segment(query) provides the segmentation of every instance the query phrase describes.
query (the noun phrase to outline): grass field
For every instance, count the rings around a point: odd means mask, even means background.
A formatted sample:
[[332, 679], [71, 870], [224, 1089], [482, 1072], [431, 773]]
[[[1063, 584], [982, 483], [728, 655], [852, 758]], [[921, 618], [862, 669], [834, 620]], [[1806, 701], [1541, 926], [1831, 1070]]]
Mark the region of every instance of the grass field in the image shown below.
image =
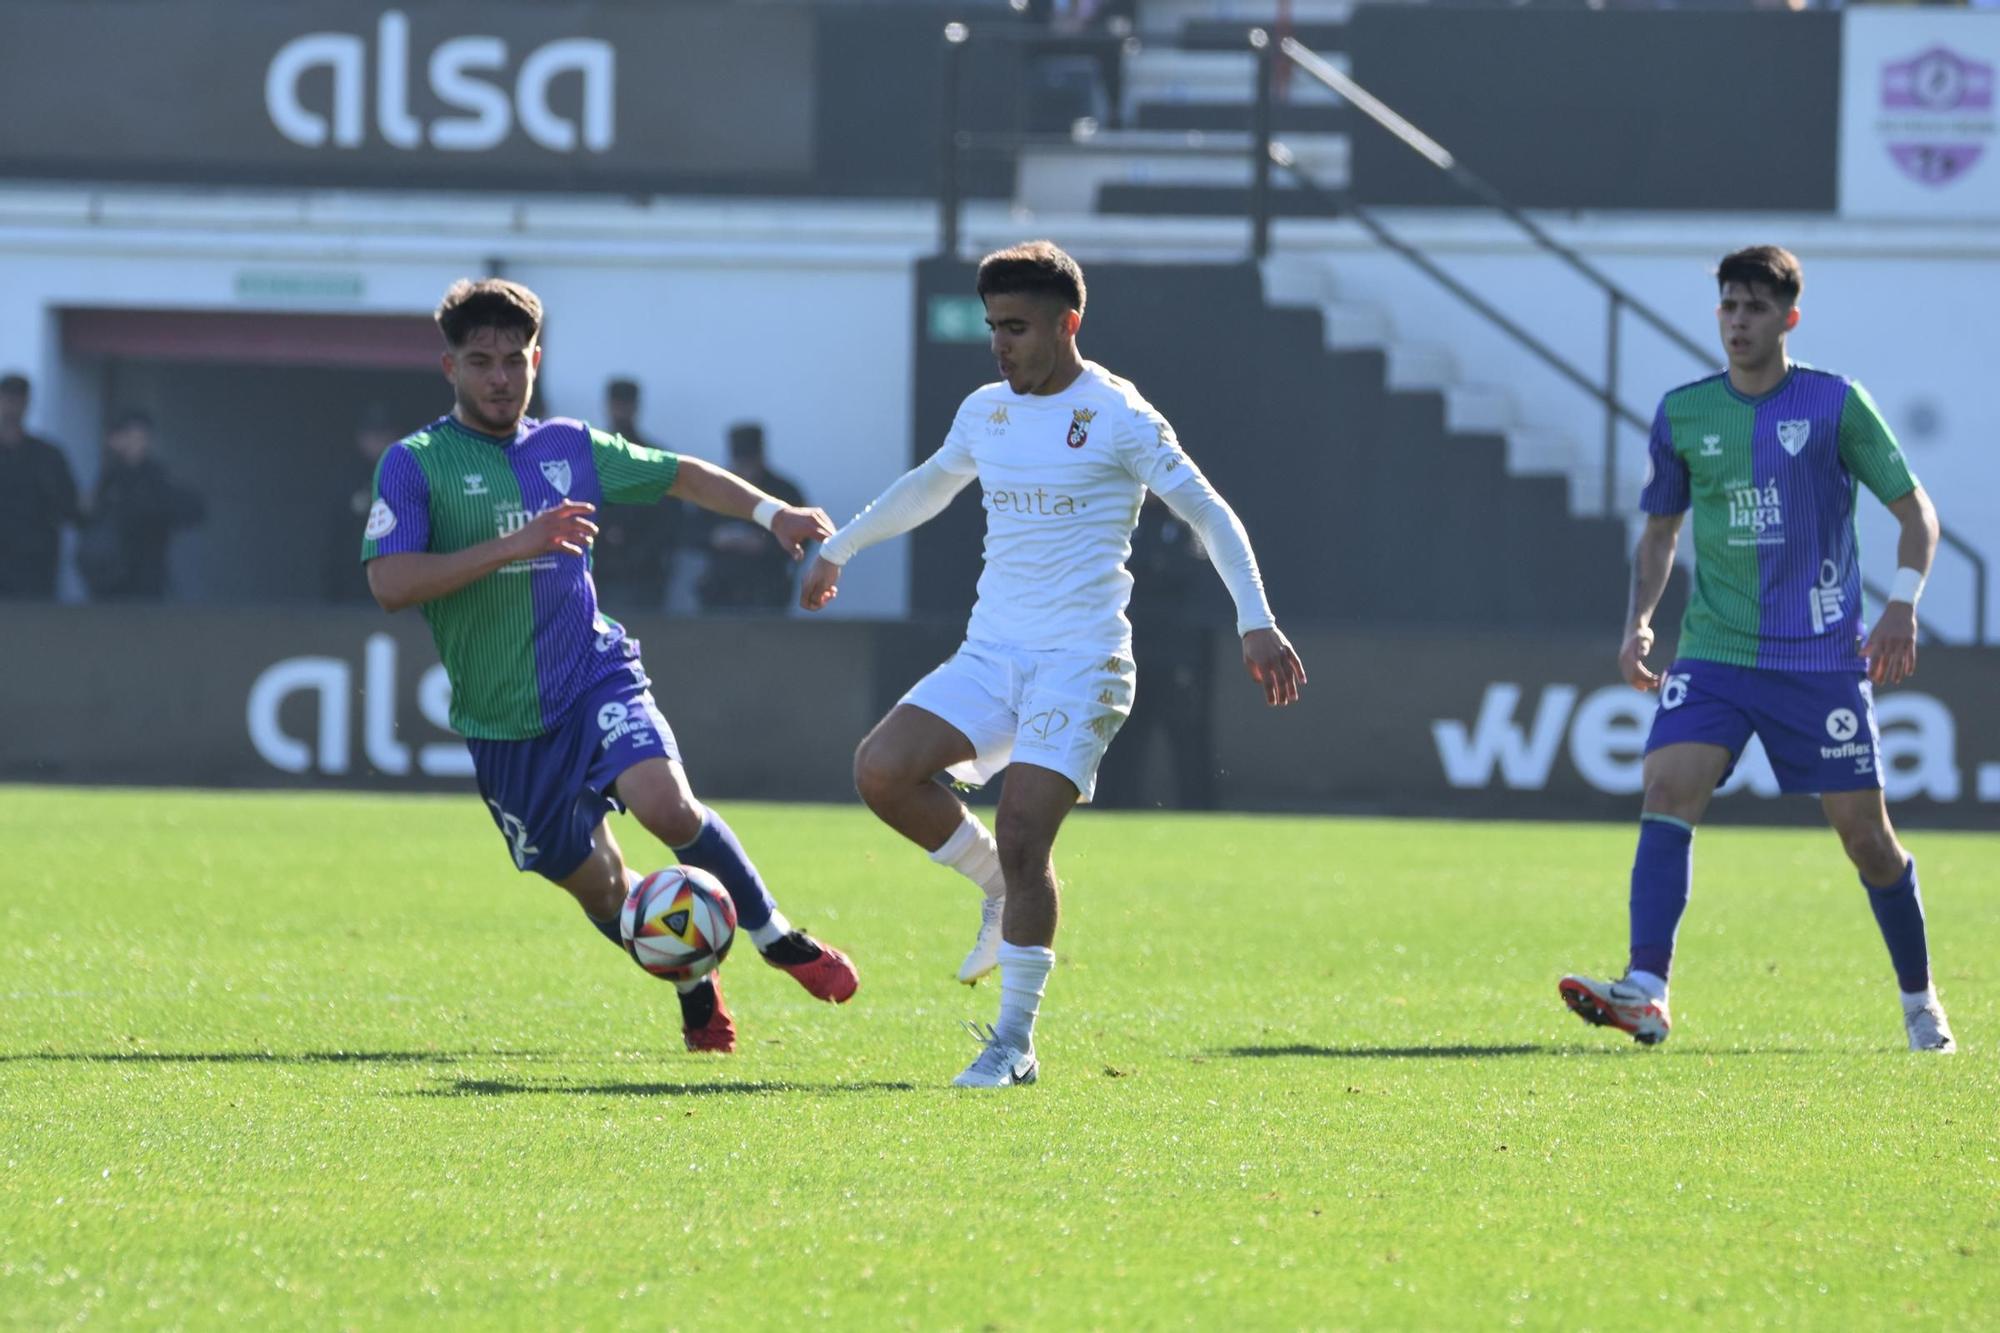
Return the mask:
[[1562, 970], [1622, 964], [1628, 827], [1079, 814], [1064, 835], [1065, 922], [1040, 1032], [1041, 1084], [992, 1094], [946, 1087], [975, 1049], [957, 1020], [992, 1017], [994, 995], [950, 980], [975, 923], [975, 891], [904, 848], [859, 809], [724, 805], [794, 919], [850, 950], [864, 977], [854, 1004], [824, 1007], [744, 951], [725, 972], [743, 1046], [733, 1058], [683, 1054], [671, 992], [615, 955], [555, 889], [515, 873], [476, 800], [0, 789], [0, 1324], [784, 1328], [812, 1322], [871, 1328], [1663, 1326], [1992, 1327], [2000, 1289], [2000, 836], [1915, 833], [1942, 988], [1964, 1052], [1953, 1059], [1909, 1055], [1873, 919], [1830, 834], [1706, 830], [1676, 983], [1674, 1041], [1650, 1052], [1569, 1017], [1554, 994]]

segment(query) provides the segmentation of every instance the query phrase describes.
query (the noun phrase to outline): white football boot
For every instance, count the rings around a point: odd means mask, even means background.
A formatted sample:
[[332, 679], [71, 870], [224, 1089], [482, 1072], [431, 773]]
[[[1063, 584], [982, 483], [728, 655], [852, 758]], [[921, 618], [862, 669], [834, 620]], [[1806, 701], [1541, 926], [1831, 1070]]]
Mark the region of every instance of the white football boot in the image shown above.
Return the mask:
[[1559, 990], [1567, 1006], [1587, 1022], [1596, 1025], [1608, 1025], [1628, 1033], [1640, 1044], [1653, 1045], [1665, 1042], [1670, 1034], [1671, 1018], [1665, 996], [1655, 1000], [1645, 989], [1627, 980], [1605, 981], [1572, 974], [1560, 979]]
[[1905, 1011], [1904, 1018], [1910, 1051], [1928, 1051], [1944, 1054], [1956, 1054], [1956, 1043], [1945, 1014], [1940, 1004], [1934, 1000], [1918, 1008]]
[[981, 922], [975, 944], [962, 963], [957, 974], [959, 981], [969, 986], [974, 985], [998, 967], [998, 949], [1001, 943], [1001, 925], [1005, 902], [1005, 895], [982, 897]]
[[1031, 1045], [1023, 1048], [1001, 1039], [993, 1028], [969, 1022], [965, 1026], [986, 1044], [979, 1055], [953, 1081], [953, 1086], [982, 1088], [1032, 1084], [1038, 1078], [1038, 1062]]

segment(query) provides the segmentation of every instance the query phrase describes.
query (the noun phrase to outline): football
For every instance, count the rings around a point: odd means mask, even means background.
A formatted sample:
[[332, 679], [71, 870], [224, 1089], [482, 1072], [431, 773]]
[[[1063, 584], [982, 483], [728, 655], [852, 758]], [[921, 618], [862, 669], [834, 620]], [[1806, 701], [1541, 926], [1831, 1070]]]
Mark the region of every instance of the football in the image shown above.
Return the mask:
[[716, 969], [728, 954], [736, 932], [736, 911], [724, 887], [710, 874], [693, 866], [680, 865], [658, 871], [642, 879], [629, 894], [620, 913], [620, 930], [625, 947], [639, 965], [653, 975], [675, 982], [692, 981]]

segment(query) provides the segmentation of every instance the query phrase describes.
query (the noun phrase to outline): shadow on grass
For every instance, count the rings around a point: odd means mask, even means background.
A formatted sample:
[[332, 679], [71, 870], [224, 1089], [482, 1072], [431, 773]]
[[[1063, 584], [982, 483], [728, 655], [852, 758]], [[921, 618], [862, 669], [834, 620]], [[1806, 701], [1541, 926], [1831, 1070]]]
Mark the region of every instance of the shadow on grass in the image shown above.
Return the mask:
[[1333, 1047], [1303, 1044], [1278, 1046], [1247, 1046], [1230, 1048], [1218, 1053], [1222, 1056], [1244, 1058], [1297, 1057], [1418, 1059], [1429, 1058], [1481, 1058], [1551, 1053], [1559, 1049], [1533, 1044], [1498, 1045], [1456, 1045], [1389, 1047]]
[[162, 1063], [213, 1064], [261, 1063], [301, 1065], [324, 1064], [454, 1064], [473, 1060], [544, 1059], [556, 1053], [541, 1051], [479, 1051], [433, 1052], [402, 1051], [214, 1052], [175, 1052], [131, 1051], [123, 1052], [56, 1052], [0, 1053], [0, 1063], [66, 1062], [128, 1064]]
[[1815, 1053], [1797, 1048], [1712, 1048], [1686, 1044], [1650, 1051], [1630, 1043], [1599, 1045], [1564, 1045], [1516, 1044], [1379, 1047], [1358, 1046], [1336, 1047], [1305, 1044], [1233, 1047], [1213, 1053], [1218, 1058], [1309, 1057], [1351, 1059], [1465, 1059], [1536, 1055], [1547, 1055], [1565, 1058], [1633, 1055], [1640, 1058], [1689, 1057], [1792, 1056]]
[[528, 1083], [485, 1079], [459, 1079], [447, 1087], [410, 1092], [405, 1096], [440, 1097], [535, 1095], [672, 1097], [689, 1096], [860, 1093], [883, 1091], [914, 1091], [916, 1084], [895, 1081], [816, 1084], [785, 1082], [708, 1082], [704, 1083], [650, 1082], [575, 1084]]

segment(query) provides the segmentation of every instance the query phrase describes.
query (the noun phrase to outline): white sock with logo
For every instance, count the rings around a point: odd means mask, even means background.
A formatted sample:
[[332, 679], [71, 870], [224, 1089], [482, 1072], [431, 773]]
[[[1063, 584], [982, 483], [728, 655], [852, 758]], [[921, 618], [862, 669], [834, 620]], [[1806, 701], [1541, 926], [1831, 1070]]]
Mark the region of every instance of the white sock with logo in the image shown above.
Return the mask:
[[1903, 1008], [1906, 1015], [1915, 1013], [1925, 1008], [1938, 1005], [1934, 987], [1927, 987], [1923, 992], [1900, 992]]
[[928, 854], [933, 861], [956, 871], [970, 880], [989, 898], [1004, 898], [1006, 888], [994, 837], [974, 813], [967, 809], [961, 824], [940, 848]]
[[1019, 946], [1003, 942], [998, 951], [1001, 975], [1001, 1004], [996, 1030], [1000, 1038], [1025, 1050], [1032, 1048], [1034, 1026], [1048, 977], [1054, 963], [1052, 948], [1040, 946]]

